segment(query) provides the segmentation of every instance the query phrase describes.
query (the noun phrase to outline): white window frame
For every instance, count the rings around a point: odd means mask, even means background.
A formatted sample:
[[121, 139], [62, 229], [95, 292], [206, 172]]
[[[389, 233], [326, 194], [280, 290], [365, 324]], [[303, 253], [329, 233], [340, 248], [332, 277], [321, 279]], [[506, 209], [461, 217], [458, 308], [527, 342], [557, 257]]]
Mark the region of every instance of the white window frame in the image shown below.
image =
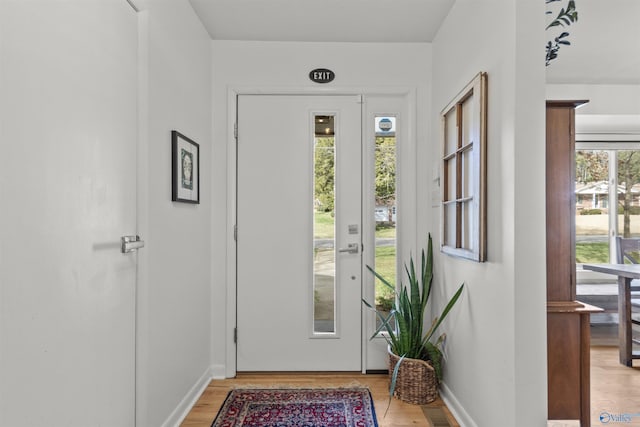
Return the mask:
[[[640, 150], [640, 141], [617, 141], [604, 138], [602, 140], [596, 141], [576, 141], [575, 148], [576, 151], [607, 151], [609, 156], [608, 174], [609, 193], [608, 202], [610, 207], [615, 206], [614, 212], [617, 212], [618, 201], [617, 188], [617, 175], [618, 171], [617, 152], [627, 150]], [[609, 252], [609, 262], [615, 263], [617, 259], [616, 237], [618, 236], [618, 215], [610, 212], [608, 224]], [[601, 278], [606, 279], [608, 276], [588, 271], [582, 269], [582, 263], [577, 263], [577, 283], [587, 280], [597, 278]]]

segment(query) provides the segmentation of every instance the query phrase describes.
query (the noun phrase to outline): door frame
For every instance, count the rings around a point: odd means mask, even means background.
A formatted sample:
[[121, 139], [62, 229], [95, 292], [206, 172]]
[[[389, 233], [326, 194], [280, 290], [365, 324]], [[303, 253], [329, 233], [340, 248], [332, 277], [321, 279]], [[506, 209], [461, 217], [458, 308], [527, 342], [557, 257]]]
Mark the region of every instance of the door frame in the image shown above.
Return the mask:
[[[416, 253], [418, 239], [415, 232], [410, 232], [417, 230], [417, 121], [416, 117], [417, 103], [417, 89], [412, 87], [328, 87], [294, 87], [290, 88], [274, 87], [230, 87], [227, 91], [227, 155], [226, 242], [225, 306], [226, 310], [226, 322], [224, 339], [225, 355], [224, 373], [216, 371], [217, 376], [232, 378], [236, 376], [236, 347], [234, 330], [237, 324], [237, 295], [235, 223], [237, 216], [237, 166], [236, 137], [237, 97], [243, 95], [362, 95], [365, 105], [362, 111], [362, 140], [367, 141], [373, 139], [373, 125], [367, 129], [366, 123], [372, 115], [389, 113], [385, 111], [369, 110], [367, 100], [376, 97], [402, 97], [406, 116], [402, 129], [406, 135], [406, 142], [398, 147], [398, 202], [398, 223], [403, 223], [403, 228], [398, 230], [397, 243], [399, 260], [405, 259], [404, 254]], [[370, 354], [369, 338], [374, 331], [371, 312], [363, 310], [361, 322], [363, 326], [362, 338], [362, 373], [366, 372]], [[363, 217], [362, 229], [362, 239], [365, 249], [373, 244], [373, 233], [368, 234], [363, 230], [370, 230], [372, 222], [367, 222]], [[364, 265], [372, 262], [363, 253], [362, 294], [365, 298], [371, 298], [371, 293], [366, 293], [369, 273], [364, 271]], [[362, 181], [364, 189], [371, 185], [371, 180], [365, 176]], [[373, 154], [369, 154], [367, 150], [363, 150], [363, 161], [370, 159]], [[370, 208], [365, 203], [362, 210]]]

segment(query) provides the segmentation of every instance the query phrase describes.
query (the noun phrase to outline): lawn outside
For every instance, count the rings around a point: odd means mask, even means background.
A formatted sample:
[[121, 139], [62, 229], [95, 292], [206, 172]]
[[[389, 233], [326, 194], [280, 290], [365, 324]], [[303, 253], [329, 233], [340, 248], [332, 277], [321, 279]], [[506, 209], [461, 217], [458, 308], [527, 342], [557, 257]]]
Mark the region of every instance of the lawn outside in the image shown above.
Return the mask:
[[[394, 244], [376, 245], [375, 270], [393, 285], [395, 285], [396, 279], [396, 248]], [[318, 240], [329, 239], [334, 239], [334, 218], [330, 212], [315, 212], [314, 238]], [[392, 291], [378, 280], [376, 280], [376, 303], [382, 302], [381, 298], [389, 303], [394, 297]], [[377, 226], [375, 234], [376, 239], [395, 239], [396, 233], [395, 227], [391, 226]], [[316, 263], [320, 259], [324, 259], [323, 275], [326, 275], [327, 262], [324, 256], [320, 255], [322, 251], [316, 247]], [[333, 288], [328, 288], [324, 285], [322, 288], [328, 290]], [[325, 302], [326, 298], [318, 297]]]
[[[576, 261], [578, 264], [587, 263], [609, 263], [609, 217], [605, 214], [601, 215], [576, 215]], [[631, 234], [635, 237], [640, 236], [640, 215], [631, 215], [630, 223], [631, 225]], [[623, 227], [624, 215], [618, 215], [618, 220], [619, 228]]]
[[[576, 215], [576, 236], [593, 235], [608, 235], [609, 219], [608, 215]], [[630, 218], [631, 230], [631, 234], [640, 236], [640, 215], [631, 215]], [[618, 220], [619, 228], [622, 228], [622, 224], [624, 223], [624, 215], [618, 215]]]

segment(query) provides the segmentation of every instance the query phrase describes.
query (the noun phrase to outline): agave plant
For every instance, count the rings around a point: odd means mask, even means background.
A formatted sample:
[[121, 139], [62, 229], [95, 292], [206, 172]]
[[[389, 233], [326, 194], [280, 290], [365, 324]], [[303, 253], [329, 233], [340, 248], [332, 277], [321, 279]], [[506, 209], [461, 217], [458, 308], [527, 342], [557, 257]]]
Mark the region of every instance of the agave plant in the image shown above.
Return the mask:
[[390, 392], [393, 396], [398, 369], [405, 358], [428, 360], [435, 370], [438, 381], [442, 380], [442, 354], [441, 347], [445, 334], [441, 334], [433, 340], [436, 331], [442, 322], [458, 300], [463, 290], [464, 282], [449, 301], [440, 315], [434, 318], [429, 329], [423, 334], [424, 316], [426, 307], [428, 303], [432, 287], [433, 273], [433, 258], [432, 239], [430, 233], [428, 237], [427, 253], [422, 249], [420, 274], [417, 274], [412, 256], [408, 266], [405, 264], [408, 282], [407, 286], [400, 285], [399, 290], [367, 264], [367, 268], [386, 286], [392, 289], [396, 295], [396, 301], [388, 315], [384, 315], [373, 306], [363, 299], [363, 303], [369, 308], [375, 311], [377, 316], [380, 320], [380, 325], [371, 338], [377, 337], [381, 331], [387, 331], [383, 335], [387, 340], [391, 351], [400, 358], [392, 375]]

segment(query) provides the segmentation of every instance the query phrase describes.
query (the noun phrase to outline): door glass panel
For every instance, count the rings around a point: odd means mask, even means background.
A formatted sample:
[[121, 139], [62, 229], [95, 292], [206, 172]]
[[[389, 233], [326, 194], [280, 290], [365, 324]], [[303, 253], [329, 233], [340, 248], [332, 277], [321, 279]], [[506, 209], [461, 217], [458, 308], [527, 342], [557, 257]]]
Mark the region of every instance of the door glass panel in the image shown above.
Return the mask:
[[[617, 221], [618, 235], [625, 238], [635, 238], [640, 237], [640, 221], [638, 220], [640, 212], [640, 150], [620, 150], [616, 152], [617, 167], [618, 197]], [[640, 254], [638, 250], [629, 249], [625, 251], [626, 255], [622, 260], [623, 263], [636, 263], [640, 258]], [[639, 337], [638, 327], [632, 324], [632, 352], [636, 353], [640, 344]], [[640, 312], [633, 299], [631, 306], [631, 318], [637, 321], [640, 317]], [[632, 289], [638, 285], [638, 279], [632, 282]], [[636, 292], [632, 290], [632, 298], [635, 298]]]
[[397, 276], [396, 243], [397, 210], [396, 199], [396, 159], [397, 155], [396, 134], [396, 117], [380, 116], [375, 118], [375, 222], [376, 226], [375, 237], [375, 270], [389, 282], [394, 288], [391, 289], [382, 283], [379, 279], [375, 279], [375, 294], [376, 308], [386, 314], [390, 310], [395, 298], [394, 290]]
[[[616, 259], [610, 260], [609, 237], [615, 229], [617, 236], [628, 237], [640, 237], [640, 150], [577, 150], [576, 156], [576, 263], [599, 263], [616, 262]], [[609, 182], [611, 175], [615, 176], [617, 187], [615, 194], [611, 194]]]
[[640, 236], [640, 150], [621, 150], [617, 152], [618, 199], [618, 235], [627, 238]]
[[[576, 155], [576, 238], [577, 290], [578, 298], [590, 298], [594, 292], [589, 285], [594, 284], [598, 286], [609, 283], [615, 287], [615, 277], [598, 275], [581, 269], [581, 263], [619, 263], [618, 248], [610, 247], [611, 242], [615, 242], [613, 235], [628, 238], [640, 237], [640, 150], [607, 149], [605, 143], [591, 150], [577, 150]], [[618, 322], [615, 310], [615, 301], [611, 307], [605, 302], [599, 300], [603, 307], [615, 311], [591, 315], [591, 324], [609, 324]], [[631, 257], [638, 259], [638, 253], [631, 253]], [[620, 262], [631, 263], [631, 259], [625, 259]], [[633, 313], [633, 318], [639, 314]]]
[[576, 263], [608, 263], [610, 254], [609, 243], [609, 152], [604, 150], [577, 150], [576, 155], [576, 180], [575, 187], [576, 209]]
[[313, 314], [314, 334], [331, 334], [336, 332], [335, 317], [336, 306], [335, 299], [336, 291], [335, 276], [335, 155], [334, 115], [316, 115], [314, 119], [315, 123], [314, 144], [314, 222], [313, 231], [314, 235], [313, 262]]

